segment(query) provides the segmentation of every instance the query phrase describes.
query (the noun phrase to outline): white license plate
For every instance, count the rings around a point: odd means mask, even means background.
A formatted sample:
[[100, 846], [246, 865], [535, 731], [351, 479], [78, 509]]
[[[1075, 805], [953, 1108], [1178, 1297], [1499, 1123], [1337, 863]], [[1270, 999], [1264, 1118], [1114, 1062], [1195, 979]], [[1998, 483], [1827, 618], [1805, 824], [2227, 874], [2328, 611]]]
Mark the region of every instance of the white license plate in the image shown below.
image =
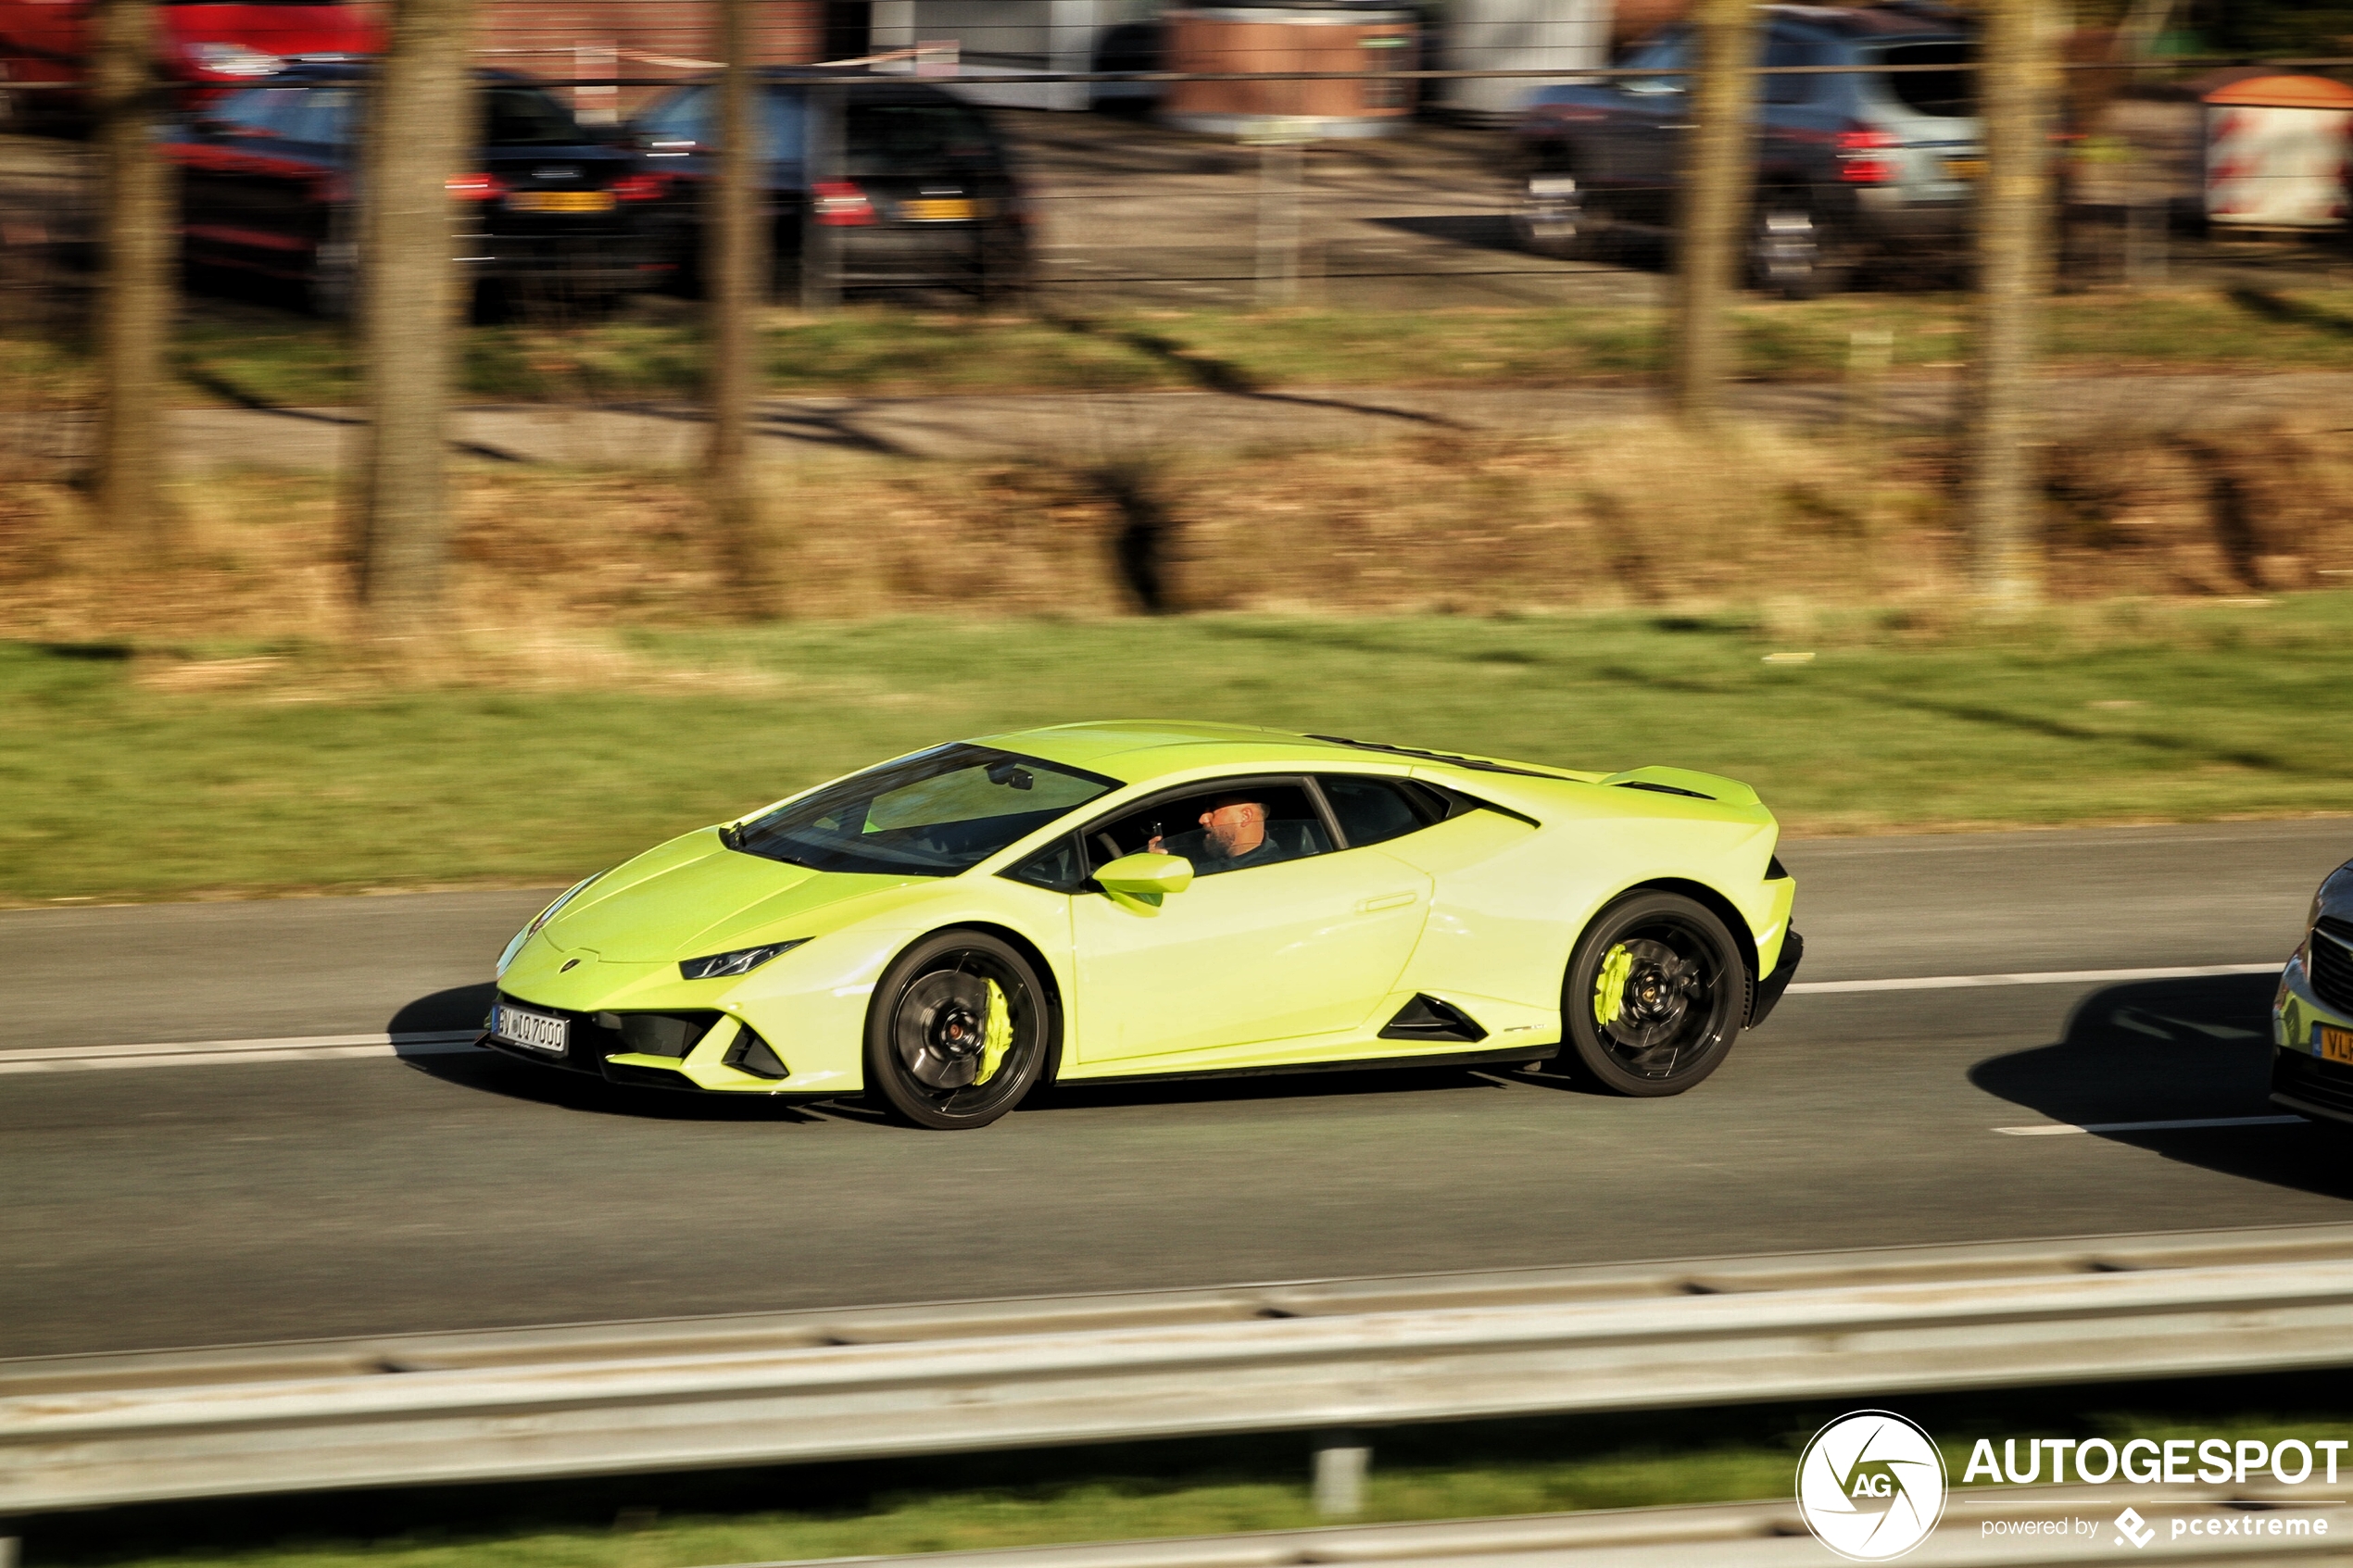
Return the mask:
[[521, 1010], [500, 1004], [494, 1010], [493, 1034], [497, 1038], [535, 1050], [555, 1055], [564, 1054], [568, 1046], [568, 1020]]

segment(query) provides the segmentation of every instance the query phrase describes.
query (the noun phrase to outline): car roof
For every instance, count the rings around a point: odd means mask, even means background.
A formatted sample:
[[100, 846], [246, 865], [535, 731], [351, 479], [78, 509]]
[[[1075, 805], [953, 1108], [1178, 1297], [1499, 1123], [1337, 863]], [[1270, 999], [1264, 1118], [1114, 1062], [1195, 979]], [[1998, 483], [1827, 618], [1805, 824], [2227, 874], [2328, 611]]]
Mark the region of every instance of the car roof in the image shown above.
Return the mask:
[[1281, 771], [1388, 762], [1392, 765], [1445, 765], [1483, 772], [1504, 771], [1552, 779], [1588, 780], [1597, 776], [1531, 764], [1328, 735], [1297, 734], [1265, 727], [1183, 721], [1122, 720], [1074, 723], [975, 737], [973, 743], [1081, 768], [1135, 784], [1206, 767]]

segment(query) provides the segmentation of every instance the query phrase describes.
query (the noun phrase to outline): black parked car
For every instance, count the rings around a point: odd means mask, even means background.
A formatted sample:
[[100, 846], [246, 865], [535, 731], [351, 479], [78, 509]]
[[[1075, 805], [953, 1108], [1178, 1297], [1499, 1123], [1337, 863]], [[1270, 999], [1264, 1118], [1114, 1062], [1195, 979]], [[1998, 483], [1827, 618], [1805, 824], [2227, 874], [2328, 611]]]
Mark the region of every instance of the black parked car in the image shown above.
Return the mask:
[[[296, 284], [321, 314], [344, 314], [350, 307], [357, 274], [355, 185], [359, 166], [363, 65], [304, 65], [223, 97], [175, 130], [164, 151], [182, 170], [183, 254], [192, 264], [234, 269]], [[484, 300], [522, 294], [598, 304], [659, 282], [661, 264], [649, 241], [651, 209], [661, 188], [633, 148], [591, 136], [547, 89], [508, 73], [484, 72], [478, 75], [484, 137], [468, 171], [451, 180], [454, 252]]]
[[[1802, 296], [1840, 285], [1854, 266], [1875, 256], [1919, 258], [1958, 249], [1983, 163], [1970, 69], [1975, 45], [1962, 23], [1939, 6], [1894, 4], [1854, 10], [1788, 5], [1766, 7], [1765, 66], [1855, 68], [1849, 71], [1761, 78], [1748, 270], [1757, 284]], [[1676, 178], [1692, 112], [1684, 76], [1664, 75], [1549, 87], [1535, 95], [1514, 133], [1514, 176], [1520, 188], [1518, 231], [1528, 246], [1550, 255], [1592, 255], [1621, 232], [1664, 234], [1673, 219]], [[1635, 50], [1623, 65], [1671, 72], [1693, 63], [1691, 33], [1678, 27]]]
[[[985, 110], [936, 87], [903, 78], [803, 69], [767, 72], [759, 83], [757, 123], [778, 293], [797, 291], [809, 227], [821, 228], [836, 248], [841, 286], [969, 286], [986, 297], [1016, 294], [1026, 286], [1029, 267], [1028, 214], [1013, 164]], [[689, 286], [699, 282], [709, 182], [716, 175], [717, 87], [705, 82], [684, 85], [654, 102], [634, 121], [639, 147], [670, 191], [661, 209], [668, 224], [664, 255]]]

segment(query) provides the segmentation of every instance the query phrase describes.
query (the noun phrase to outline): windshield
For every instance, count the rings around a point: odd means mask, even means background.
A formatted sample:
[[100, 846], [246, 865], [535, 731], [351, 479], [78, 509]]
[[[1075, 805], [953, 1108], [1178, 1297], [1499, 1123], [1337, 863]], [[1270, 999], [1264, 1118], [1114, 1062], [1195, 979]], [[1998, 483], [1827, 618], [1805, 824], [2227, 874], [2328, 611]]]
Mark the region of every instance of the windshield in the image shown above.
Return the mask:
[[1973, 46], [1963, 41], [1890, 44], [1880, 53], [1882, 64], [1915, 68], [1950, 66], [1951, 69], [1915, 69], [1883, 74], [1880, 79], [1897, 100], [1918, 114], [1945, 118], [1967, 118], [1976, 114]]
[[1114, 780], [991, 748], [956, 743], [851, 776], [743, 825], [729, 837], [731, 848], [819, 871], [901, 875], [949, 875], [964, 871], [1056, 819], [1119, 786]]

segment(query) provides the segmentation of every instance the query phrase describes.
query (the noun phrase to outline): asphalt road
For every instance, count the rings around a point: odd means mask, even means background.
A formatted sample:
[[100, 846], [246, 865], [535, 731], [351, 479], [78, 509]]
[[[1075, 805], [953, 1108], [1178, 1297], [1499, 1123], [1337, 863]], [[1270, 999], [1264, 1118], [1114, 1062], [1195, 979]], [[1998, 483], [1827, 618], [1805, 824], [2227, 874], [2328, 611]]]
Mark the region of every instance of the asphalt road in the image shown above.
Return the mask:
[[[909, 1132], [839, 1112], [629, 1094], [479, 1054], [0, 1074], [0, 1355], [661, 1315], [1719, 1253], [2353, 1219], [2353, 1176], [2330, 1135], [2296, 1124], [2015, 1137], [1996, 1127], [2264, 1115], [2266, 976], [2259, 975], [1795, 996], [1700, 1090], [1661, 1103], [1604, 1099], [1539, 1081], [1432, 1071], [1059, 1094], [976, 1135]], [[1812, 981], [2271, 962], [2286, 952], [2318, 877], [2353, 852], [2353, 821], [1789, 844]], [[541, 896], [484, 893], [0, 913], [0, 1054], [79, 1046], [433, 1030], [478, 1018], [488, 959]]]

